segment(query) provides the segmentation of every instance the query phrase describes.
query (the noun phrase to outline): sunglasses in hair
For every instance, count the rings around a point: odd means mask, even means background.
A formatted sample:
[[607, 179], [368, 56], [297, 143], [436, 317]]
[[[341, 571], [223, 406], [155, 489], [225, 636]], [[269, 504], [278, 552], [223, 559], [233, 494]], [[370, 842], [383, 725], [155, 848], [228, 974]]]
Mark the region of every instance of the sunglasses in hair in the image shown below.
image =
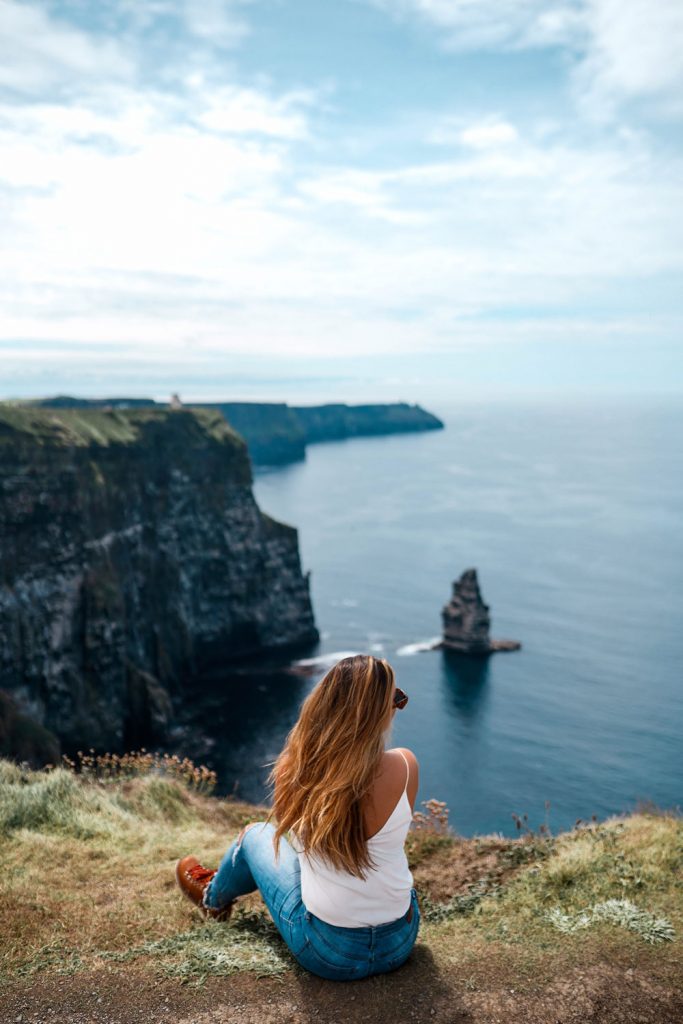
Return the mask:
[[395, 690], [393, 702], [393, 707], [397, 709], [404, 709], [408, 701], [408, 696], [400, 688], [396, 687]]

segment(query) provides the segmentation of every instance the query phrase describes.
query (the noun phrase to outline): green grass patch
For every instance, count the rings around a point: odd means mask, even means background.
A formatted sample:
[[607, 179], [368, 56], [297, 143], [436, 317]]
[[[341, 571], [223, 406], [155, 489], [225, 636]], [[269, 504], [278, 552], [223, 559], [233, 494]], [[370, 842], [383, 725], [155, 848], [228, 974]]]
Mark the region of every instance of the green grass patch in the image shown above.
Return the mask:
[[0, 402], [0, 444], [13, 445], [18, 433], [42, 446], [70, 447], [128, 445], [139, 443], [143, 438], [147, 428], [156, 425], [172, 428], [180, 426], [189, 438], [192, 434], [237, 447], [244, 447], [244, 441], [230, 426], [218, 411], [210, 408], [188, 407], [181, 410], [150, 408], [126, 409], [79, 408], [57, 408], [41, 407], [21, 402]]
[[155, 966], [165, 975], [200, 985], [207, 976], [223, 976], [242, 971], [252, 971], [261, 976], [279, 975], [292, 968], [292, 957], [272, 921], [266, 914], [239, 908], [227, 924], [210, 922], [162, 939], [146, 943], [123, 952], [98, 952], [101, 959], [127, 962], [146, 957], [153, 958]]
[[601, 921], [605, 921], [619, 925], [637, 933], [646, 941], [652, 944], [664, 941], [673, 941], [675, 934], [672, 924], [666, 918], [657, 916], [639, 908], [629, 900], [610, 899], [596, 904], [586, 910], [572, 914], [563, 913], [556, 908], [548, 912], [548, 919], [558, 930], [567, 934], [581, 930]]

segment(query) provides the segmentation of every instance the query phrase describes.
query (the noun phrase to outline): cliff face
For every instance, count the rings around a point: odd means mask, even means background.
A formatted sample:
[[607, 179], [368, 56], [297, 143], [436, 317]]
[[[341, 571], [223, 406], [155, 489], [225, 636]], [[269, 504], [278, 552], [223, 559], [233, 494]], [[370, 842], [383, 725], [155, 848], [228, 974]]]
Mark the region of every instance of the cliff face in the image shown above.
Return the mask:
[[285, 403], [228, 402], [215, 405], [225, 417], [227, 421], [247, 442], [250, 456], [254, 464], [277, 465], [304, 460], [306, 439], [304, 430], [294, 410]]
[[21, 712], [56, 733], [68, 748], [83, 746], [122, 748], [163, 734], [172, 714], [172, 703], [183, 700], [196, 675], [236, 657], [317, 640], [308, 587], [300, 566], [296, 530], [264, 516], [253, 499], [248, 449], [219, 413], [210, 409], [60, 410], [0, 405], [0, 688], [11, 692]]

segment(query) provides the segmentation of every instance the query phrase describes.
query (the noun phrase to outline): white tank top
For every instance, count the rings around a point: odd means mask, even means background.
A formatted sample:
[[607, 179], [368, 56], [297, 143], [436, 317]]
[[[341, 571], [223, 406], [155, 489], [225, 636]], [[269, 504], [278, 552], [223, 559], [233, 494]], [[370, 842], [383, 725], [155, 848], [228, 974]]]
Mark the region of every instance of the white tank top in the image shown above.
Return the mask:
[[368, 869], [365, 880], [331, 866], [314, 854], [305, 854], [296, 836], [291, 832], [292, 845], [299, 856], [302, 900], [307, 910], [329, 924], [345, 927], [359, 927], [389, 923], [406, 914], [410, 906], [413, 881], [404, 848], [405, 839], [412, 819], [412, 812], [407, 793], [409, 767], [405, 755], [401, 752], [407, 768], [406, 784], [403, 792], [389, 817], [379, 832], [367, 840], [368, 852], [375, 867]]

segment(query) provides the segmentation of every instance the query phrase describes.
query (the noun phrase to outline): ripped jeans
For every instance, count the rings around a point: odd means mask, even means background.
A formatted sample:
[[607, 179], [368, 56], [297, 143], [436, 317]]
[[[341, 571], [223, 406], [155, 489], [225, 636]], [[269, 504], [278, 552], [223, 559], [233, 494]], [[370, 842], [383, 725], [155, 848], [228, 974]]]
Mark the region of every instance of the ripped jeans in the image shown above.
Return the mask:
[[279, 843], [279, 861], [276, 865], [272, 839], [275, 829], [271, 823], [259, 822], [251, 826], [230, 847], [224, 856], [216, 873], [204, 891], [204, 906], [218, 909], [237, 897], [258, 889], [284, 941], [300, 965], [318, 976], [332, 980], [354, 980], [391, 971], [401, 966], [410, 955], [418, 933], [420, 914], [415, 888], [411, 890], [412, 919], [409, 909], [403, 917], [382, 925], [350, 928], [329, 924], [308, 911], [302, 901], [298, 855], [283, 836]]

